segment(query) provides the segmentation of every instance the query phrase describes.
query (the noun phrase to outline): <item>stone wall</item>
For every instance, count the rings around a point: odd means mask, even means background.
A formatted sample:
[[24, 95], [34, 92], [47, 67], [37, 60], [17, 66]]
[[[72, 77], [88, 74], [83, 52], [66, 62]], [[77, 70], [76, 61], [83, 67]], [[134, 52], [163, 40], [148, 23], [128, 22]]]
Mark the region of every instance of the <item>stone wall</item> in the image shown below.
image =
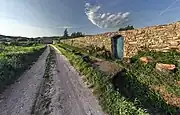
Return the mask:
[[83, 37], [72, 39], [67, 40], [63, 40], [63, 42], [74, 46], [82, 48], [88, 46], [93, 45], [98, 47], [102, 47], [105, 46], [105, 48], [109, 51], [111, 51], [111, 38], [107, 36], [107, 37], [103, 35], [95, 35], [93, 36], [89, 36]]
[[178, 51], [180, 51], [180, 22], [176, 22], [171, 24], [154, 26], [150, 27], [141, 28], [133, 30], [124, 31], [118, 32], [112, 32], [96, 35], [92, 36], [88, 36], [74, 39], [70, 40], [63, 41], [71, 45], [73, 40], [73, 45], [79, 47], [85, 47], [91, 45], [95, 45], [99, 47], [105, 46], [107, 50], [111, 51], [111, 38], [112, 36], [117, 34], [121, 35], [125, 38], [124, 41], [124, 56], [127, 57], [131, 57], [137, 53], [140, 50], [147, 48], [150, 50], [162, 51], [165, 52], [171, 49], [175, 49]]

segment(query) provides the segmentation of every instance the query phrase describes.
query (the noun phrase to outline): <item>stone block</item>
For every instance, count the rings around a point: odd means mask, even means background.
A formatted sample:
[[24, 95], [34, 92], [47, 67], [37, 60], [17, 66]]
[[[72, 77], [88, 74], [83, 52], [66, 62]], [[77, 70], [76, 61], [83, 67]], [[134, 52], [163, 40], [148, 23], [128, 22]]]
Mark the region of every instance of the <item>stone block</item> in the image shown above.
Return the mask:
[[157, 63], [156, 65], [156, 69], [160, 71], [171, 71], [175, 69], [177, 67], [173, 64], [169, 64]]
[[178, 42], [174, 40], [172, 40], [168, 41], [169, 44], [173, 46], [177, 46], [178, 44]]
[[154, 59], [152, 57], [148, 56], [144, 57], [141, 57], [140, 60], [142, 63], [146, 64], [150, 62], [153, 62]]

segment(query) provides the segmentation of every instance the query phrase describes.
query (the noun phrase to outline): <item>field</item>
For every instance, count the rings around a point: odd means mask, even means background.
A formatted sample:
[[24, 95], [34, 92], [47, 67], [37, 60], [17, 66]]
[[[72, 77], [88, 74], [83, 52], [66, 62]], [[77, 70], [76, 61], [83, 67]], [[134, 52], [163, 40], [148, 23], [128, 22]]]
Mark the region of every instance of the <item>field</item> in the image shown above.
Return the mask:
[[[121, 71], [114, 75], [110, 76], [105, 75], [101, 72], [96, 69], [92, 68], [88, 63], [84, 62], [80, 56], [75, 54], [78, 52], [88, 54], [84, 49], [73, 47], [69, 45], [65, 44], [59, 44], [55, 46], [57, 46], [76, 68], [78, 70], [85, 76], [84, 80], [91, 84], [95, 94], [96, 94], [99, 99], [100, 103], [105, 111], [110, 114], [117, 115], [144, 114], [177, 115], [180, 113], [180, 93], [179, 95], [180, 89], [179, 85], [180, 77], [180, 63], [179, 61], [180, 57], [180, 53], [174, 51], [166, 52], [142, 51], [135, 56], [130, 59], [130, 62], [125, 61], [127, 60], [119, 61], [112, 59], [108, 59], [112, 62], [115, 62], [120, 65], [120, 69], [125, 68], [126, 71]], [[162, 72], [155, 70], [156, 63], [163, 63], [172, 64], [176, 65], [176, 69], [173, 71]], [[144, 64], [138, 59], [143, 56], [150, 56], [153, 58], [153, 62], [146, 64]], [[108, 57], [95, 55], [89, 53], [89, 56], [95, 56], [106, 59]]]
[[29, 46], [24, 46], [8, 45], [4, 45], [0, 44], [0, 92], [2, 92], [5, 88], [7, 85], [11, 84], [27, 69], [32, 65], [34, 61], [36, 61], [42, 52], [44, 51], [45, 47], [44, 45], [36, 44]]

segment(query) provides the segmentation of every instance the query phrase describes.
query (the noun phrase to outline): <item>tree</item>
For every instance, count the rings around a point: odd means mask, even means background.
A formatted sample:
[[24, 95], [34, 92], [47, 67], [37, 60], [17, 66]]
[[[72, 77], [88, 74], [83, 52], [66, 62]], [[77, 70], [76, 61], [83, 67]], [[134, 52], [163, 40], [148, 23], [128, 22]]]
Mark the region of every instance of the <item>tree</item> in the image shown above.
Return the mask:
[[71, 35], [72, 38], [75, 38], [76, 37], [76, 33], [74, 31]]
[[119, 31], [131, 30], [135, 29], [134, 26], [130, 25], [132, 26], [128, 25], [127, 27], [121, 28], [120, 27]]
[[81, 33], [83, 32], [74, 32], [71, 34], [71, 38], [81, 37], [85, 36]]
[[81, 37], [82, 36], [82, 32], [78, 32], [76, 33], [77, 37]]
[[68, 38], [69, 37], [67, 27], [64, 32], [64, 33], [63, 37], [66, 38]]

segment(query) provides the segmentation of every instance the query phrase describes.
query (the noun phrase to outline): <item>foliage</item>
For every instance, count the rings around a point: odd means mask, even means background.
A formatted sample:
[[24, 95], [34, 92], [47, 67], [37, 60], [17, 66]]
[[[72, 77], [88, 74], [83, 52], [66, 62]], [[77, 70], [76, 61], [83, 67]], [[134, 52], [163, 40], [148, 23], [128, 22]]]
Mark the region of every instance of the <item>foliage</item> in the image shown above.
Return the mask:
[[67, 29], [65, 29], [64, 34], [63, 36], [59, 37], [59, 40], [68, 39], [74, 38], [83, 37], [86, 35], [81, 32], [75, 32], [71, 33], [71, 35], [69, 37]]
[[[130, 66], [127, 66], [127, 64], [123, 64], [129, 71], [127, 77], [129, 79], [123, 82], [127, 85], [124, 87], [129, 87], [128, 92], [129, 90], [130, 94], [125, 94], [125, 91], [120, 93], [124, 94], [130, 98], [137, 98], [141, 104], [152, 111], [162, 113], [160, 114], [165, 114], [170, 113], [174, 115], [178, 114], [180, 112], [180, 108], [175, 105], [171, 103], [167, 103], [167, 100], [164, 99], [164, 96], [171, 94], [176, 96], [178, 102], [178, 98], [180, 95], [180, 88], [176, 82], [180, 80], [180, 63], [177, 61], [180, 57], [180, 53], [175, 51], [165, 52], [146, 51], [142, 51], [138, 53], [138, 54], [131, 58], [131, 62]], [[160, 63], [175, 64], [176, 66], [176, 70], [174, 71], [160, 72], [155, 69], [156, 63]], [[154, 60], [153, 62], [146, 64], [141, 63], [139, 59], [139, 58], [143, 56], [151, 56]], [[156, 90], [154, 89], [157, 88], [161, 88], [164, 87], [163, 93]], [[171, 100], [171, 98], [168, 99]], [[146, 102], [148, 101], [149, 103]]]
[[84, 36], [82, 32], [74, 32], [71, 34], [71, 38], [83, 37]]
[[119, 31], [130, 30], [136, 29], [133, 27], [135, 26], [130, 25], [132, 26], [128, 25], [127, 27], [121, 28], [120, 27]]
[[16, 46], [14, 45], [10, 46], [0, 45], [1, 49], [2, 49], [0, 53], [0, 92], [4, 90], [5, 86], [10, 84], [14, 82], [20, 75], [20, 74], [28, 68], [32, 63], [32, 62], [36, 61], [40, 54], [44, 51], [45, 47], [42, 45], [36, 45], [28, 47], [29, 46]]
[[100, 47], [92, 45], [85, 47], [81, 48], [66, 44], [62, 43], [58, 45], [62, 46], [60, 47], [67, 48], [73, 50], [77, 51], [75, 52], [80, 52], [93, 56], [100, 58], [101, 58], [109, 60], [113, 60], [110, 52], [107, 50], [106, 49], [103, 45], [103, 47]]
[[63, 39], [64, 38], [68, 38], [69, 37], [67, 27], [64, 31]]
[[[132, 58], [136, 61], [132, 64], [131, 68], [131, 72], [132, 70], [137, 77], [138, 75], [138, 79], [144, 79], [140, 81], [146, 83], [144, 84], [153, 85], [163, 85], [174, 88], [173, 87], [175, 84], [176, 86], [175, 81], [180, 81], [180, 63], [177, 61], [180, 57], [180, 53], [174, 51], [168, 52], [157, 52], [151, 51], [149, 52], [138, 52], [140, 53]], [[155, 66], [156, 62], [161, 63], [174, 64], [176, 65], [176, 69], [177, 71], [168, 72], [164, 73], [156, 71]], [[149, 56], [153, 57], [155, 61], [146, 65], [142, 65], [138, 59], [142, 56]], [[178, 90], [176, 89], [174, 89], [174, 90]], [[178, 89], [179, 90], [180, 93], [180, 89]]]

